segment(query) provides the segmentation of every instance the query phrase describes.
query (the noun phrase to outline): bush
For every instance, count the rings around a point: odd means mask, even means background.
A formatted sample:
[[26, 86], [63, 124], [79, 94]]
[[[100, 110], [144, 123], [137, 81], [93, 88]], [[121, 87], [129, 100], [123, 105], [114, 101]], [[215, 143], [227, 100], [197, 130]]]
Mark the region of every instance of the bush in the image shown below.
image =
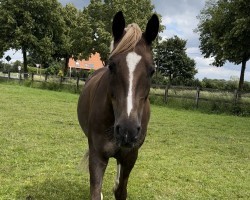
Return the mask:
[[48, 67], [45, 71], [45, 74], [52, 75], [57, 75], [59, 72], [60, 68], [57, 66], [52, 66]]
[[8, 71], [11, 71], [11, 65], [6, 63], [0, 62], [0, 71], [2, 71], [4, 73], [8, 73]]
[[21, 72], [23, 72], [23, 63], [21, 61], [17, 60], [18, 61], [15, 61], [11, 67], [11, 70], [9, 71], [14, 72], [19, 72], [18, 67], [21, 66]]
[[[201, 82], [201, 87], [206, 88], [216, 89], [221, 90], [228, 90], [232, 91], [238, 89], [239, 80], [237, 79], [232, 78], [232, 79], [227, 81], [225, 80], [210, 79], [204, 78]], [[250, 91], [250, 82], [246, 82], [245, 80], [243, 87], [243, 90], [246, 91]]]
[[225, 84], [224, 89], [227, 90], [232, 90], [230, 91], [237, 89], [238, 87], [238, 82], [236, 81], [230, 80], [231, 81], [227, 81]]
[[250, 82], [245, 82], [243, 86], [243, 90], [249, 92], [250, 90]]
[[89, 75], [89, 71], [81, 69], [77, 71], [74, 67], [71, 71], [71, 77], [77, 77], [79, 75], [80, 78], [87, 78]]
[[169, 82], [167, 78], [163, 76], [161, 72], [157, 72], [153, 75], [152, 80], [152, 84], [161, 85], [168, 85]]
[[[37, 68], [35, 67], [28, 66], [28, 73], [32, 73], [37, 74]], [[38, 72], [39, 75], [41, 71], [41, 74], [45, 74], [46, 69], [40, 69], [39, 67]]]

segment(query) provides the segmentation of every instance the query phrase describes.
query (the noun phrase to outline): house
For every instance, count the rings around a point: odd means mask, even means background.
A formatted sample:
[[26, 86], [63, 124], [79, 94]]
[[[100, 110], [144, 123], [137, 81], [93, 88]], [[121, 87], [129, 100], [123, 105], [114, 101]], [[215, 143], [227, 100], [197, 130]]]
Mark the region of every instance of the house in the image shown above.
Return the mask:
[[77, 60], [75, 61], [74, 59], [70, 58], [69, 63], [70, 72], [73, 69], [77, 69], [92, 70], [90, 69], [96, 70], [103, 67], [103, 64], [101, 60], [100, 55], [99, 53], [94, 53], [96, 54], [90, 54], [92, 55], [88, 58], [90, 59], [82, 60]]

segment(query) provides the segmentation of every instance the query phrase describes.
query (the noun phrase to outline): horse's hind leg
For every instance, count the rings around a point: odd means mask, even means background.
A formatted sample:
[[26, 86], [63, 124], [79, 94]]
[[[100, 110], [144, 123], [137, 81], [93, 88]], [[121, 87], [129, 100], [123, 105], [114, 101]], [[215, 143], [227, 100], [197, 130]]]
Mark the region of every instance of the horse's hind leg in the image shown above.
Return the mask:
[[101, 191], [102, 187], [103, 176], [108, 163], [108, 159], [103, 158], [98, 155], [93, 149], [90, 149], [89, 152], [89, 163], [90, 181], [90, 186], [91, 200], [102, 200], [102, 195]]
[[127, 186], [128, 180], [130, 173], [133, 168], [137, 158], [138, 154], [138, 150], [132, 152], [118, 160], [117, 165], [117, 177], [115, 182], [114, 193], [116, 200], [126, 200], [127, 196]]

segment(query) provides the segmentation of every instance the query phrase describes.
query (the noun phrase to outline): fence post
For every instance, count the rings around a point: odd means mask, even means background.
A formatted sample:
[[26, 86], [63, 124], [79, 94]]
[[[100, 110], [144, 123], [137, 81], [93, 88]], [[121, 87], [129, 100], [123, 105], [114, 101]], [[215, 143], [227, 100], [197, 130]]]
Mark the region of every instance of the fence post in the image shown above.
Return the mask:
[[239, 94], [237, 88], [234, 93], [234, 105], [237, 105]]
[[165, 89], [164, 100], [165, 103], [167, 103], [168, 99], [168, 91], [170, 86], [168, 84]]
[[47, 82], [48, 74], [46, 72], [45, 77], [45, 82]]
[[8, 71], [8, 79], [10, 79], [10, 71]]
[[19, 85], [21, 83], [21, 79], [22, 79], [21, 75], [21, 71], [19, 69]]
[[77, 75], [77, 83], [76, 81], [77, 90], [79, 90], [79, 83], [80, 77], [81, 76]]
[[196, 98], [195, 100], [196, 106], [197, 109], [198, 107], [200, 94], [200, 89], [198, 86], [196, 92]]
[[34, 72], [32, 72], [31, 77], [32, 83], [34, 80]]
[[63, 76], [60, 76], [60, 84], [62, 84], [63, 80]]

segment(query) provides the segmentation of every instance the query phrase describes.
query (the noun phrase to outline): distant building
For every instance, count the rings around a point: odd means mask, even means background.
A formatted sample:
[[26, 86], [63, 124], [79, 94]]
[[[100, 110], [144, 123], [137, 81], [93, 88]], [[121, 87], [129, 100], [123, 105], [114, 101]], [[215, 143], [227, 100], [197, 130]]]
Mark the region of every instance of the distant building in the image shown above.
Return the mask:
[[101, 60], [100, 55], [99, 53], [94, 53], [96, 54], [90, 54], [92, 55], [88, 58], [90, 59], [82, 60], [75, 60], [71, 58], [69, 61], [69, 66], [71, 72], [71, 69], [80, 69], [89, 70], [93, 69], [96, 70], [103, 67], [103, 64]]

